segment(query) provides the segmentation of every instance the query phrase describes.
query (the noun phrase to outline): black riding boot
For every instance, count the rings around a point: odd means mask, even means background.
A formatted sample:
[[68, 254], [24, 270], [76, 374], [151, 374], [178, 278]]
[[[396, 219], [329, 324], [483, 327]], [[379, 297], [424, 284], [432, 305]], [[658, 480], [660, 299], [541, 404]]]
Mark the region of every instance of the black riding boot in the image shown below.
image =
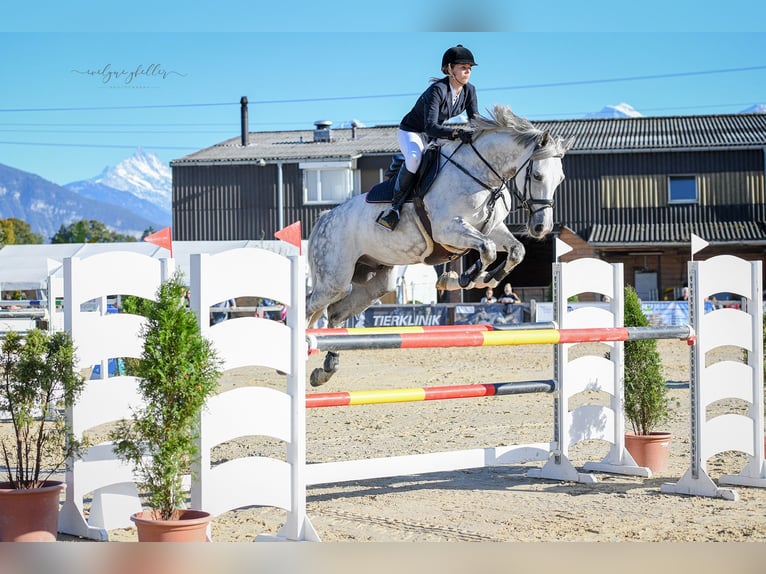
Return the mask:
[[399, 223], [400, 215], [400, 210], [406, 201], [408, 197], [415, 180], [416, 175], [408, 171], [405, 164], [402, 165], [397, 175], [394, 190], [391, 208], [386, 212], [381, 212], [376, 220], [377, 224], [389, 231], [393, 231]]

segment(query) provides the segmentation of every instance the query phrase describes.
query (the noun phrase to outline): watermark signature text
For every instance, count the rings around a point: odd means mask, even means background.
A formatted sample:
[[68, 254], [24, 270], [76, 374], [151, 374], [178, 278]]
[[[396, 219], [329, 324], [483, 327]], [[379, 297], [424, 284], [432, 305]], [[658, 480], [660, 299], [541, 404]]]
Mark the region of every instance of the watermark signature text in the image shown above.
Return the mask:
[[171, 77], [184, 77], [187, 75], [174, 70], [168, 69], [159, 64], [138, 65], [132, 68], [120, 68], [116, 67], [111, 64], [106, 64], [100, 68], [83, 70], [73, 69], [72, 73], [98, 78], [102, 84], [117, 84], [131, 86], [139, 82], [146, 82], [150, 80], [166, 80]]

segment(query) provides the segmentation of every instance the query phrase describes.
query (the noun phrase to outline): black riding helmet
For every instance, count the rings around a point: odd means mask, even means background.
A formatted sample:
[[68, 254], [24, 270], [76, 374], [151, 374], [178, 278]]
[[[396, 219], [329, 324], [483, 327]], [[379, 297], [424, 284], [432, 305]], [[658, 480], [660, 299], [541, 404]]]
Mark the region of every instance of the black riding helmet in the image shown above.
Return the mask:
[[468, 64], [472, 66], [476, 66], [472, 52], [466, 48], [459, 44], [457, 46], [449, 48], [444, 54], [442, 60], [442, 70], [444, 70], [447, 65]]

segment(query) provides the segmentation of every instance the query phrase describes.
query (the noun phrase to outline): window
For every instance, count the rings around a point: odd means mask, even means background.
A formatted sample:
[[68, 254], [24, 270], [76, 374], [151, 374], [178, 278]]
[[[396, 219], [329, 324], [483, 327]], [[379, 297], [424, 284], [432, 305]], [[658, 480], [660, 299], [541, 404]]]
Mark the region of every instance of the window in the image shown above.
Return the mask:
[[694, 203], [698, 201], [697, 181], [695, 176], [669, 176], [669, 195], [668, 199], [670, 203]]
[[306, 162], [298, 165], [303, 172], [304, 204], [329, 203], [338, 204], [351, 197], [354, 187], [354, 173], [352, 162]]

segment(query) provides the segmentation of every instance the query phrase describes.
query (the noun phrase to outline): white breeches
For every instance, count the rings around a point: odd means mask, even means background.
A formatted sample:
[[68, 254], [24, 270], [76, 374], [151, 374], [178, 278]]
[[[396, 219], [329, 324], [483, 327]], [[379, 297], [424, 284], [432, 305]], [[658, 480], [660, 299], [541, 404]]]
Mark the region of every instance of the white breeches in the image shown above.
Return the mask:
[[417, 173], [418, 168], [421, 162], [424, 146], [424, 142], [422, 136], [417, 133], [398, 129], [397, 136], [400, 149], [405, 159], [405, 164], [408, 171], [413, 174]]

